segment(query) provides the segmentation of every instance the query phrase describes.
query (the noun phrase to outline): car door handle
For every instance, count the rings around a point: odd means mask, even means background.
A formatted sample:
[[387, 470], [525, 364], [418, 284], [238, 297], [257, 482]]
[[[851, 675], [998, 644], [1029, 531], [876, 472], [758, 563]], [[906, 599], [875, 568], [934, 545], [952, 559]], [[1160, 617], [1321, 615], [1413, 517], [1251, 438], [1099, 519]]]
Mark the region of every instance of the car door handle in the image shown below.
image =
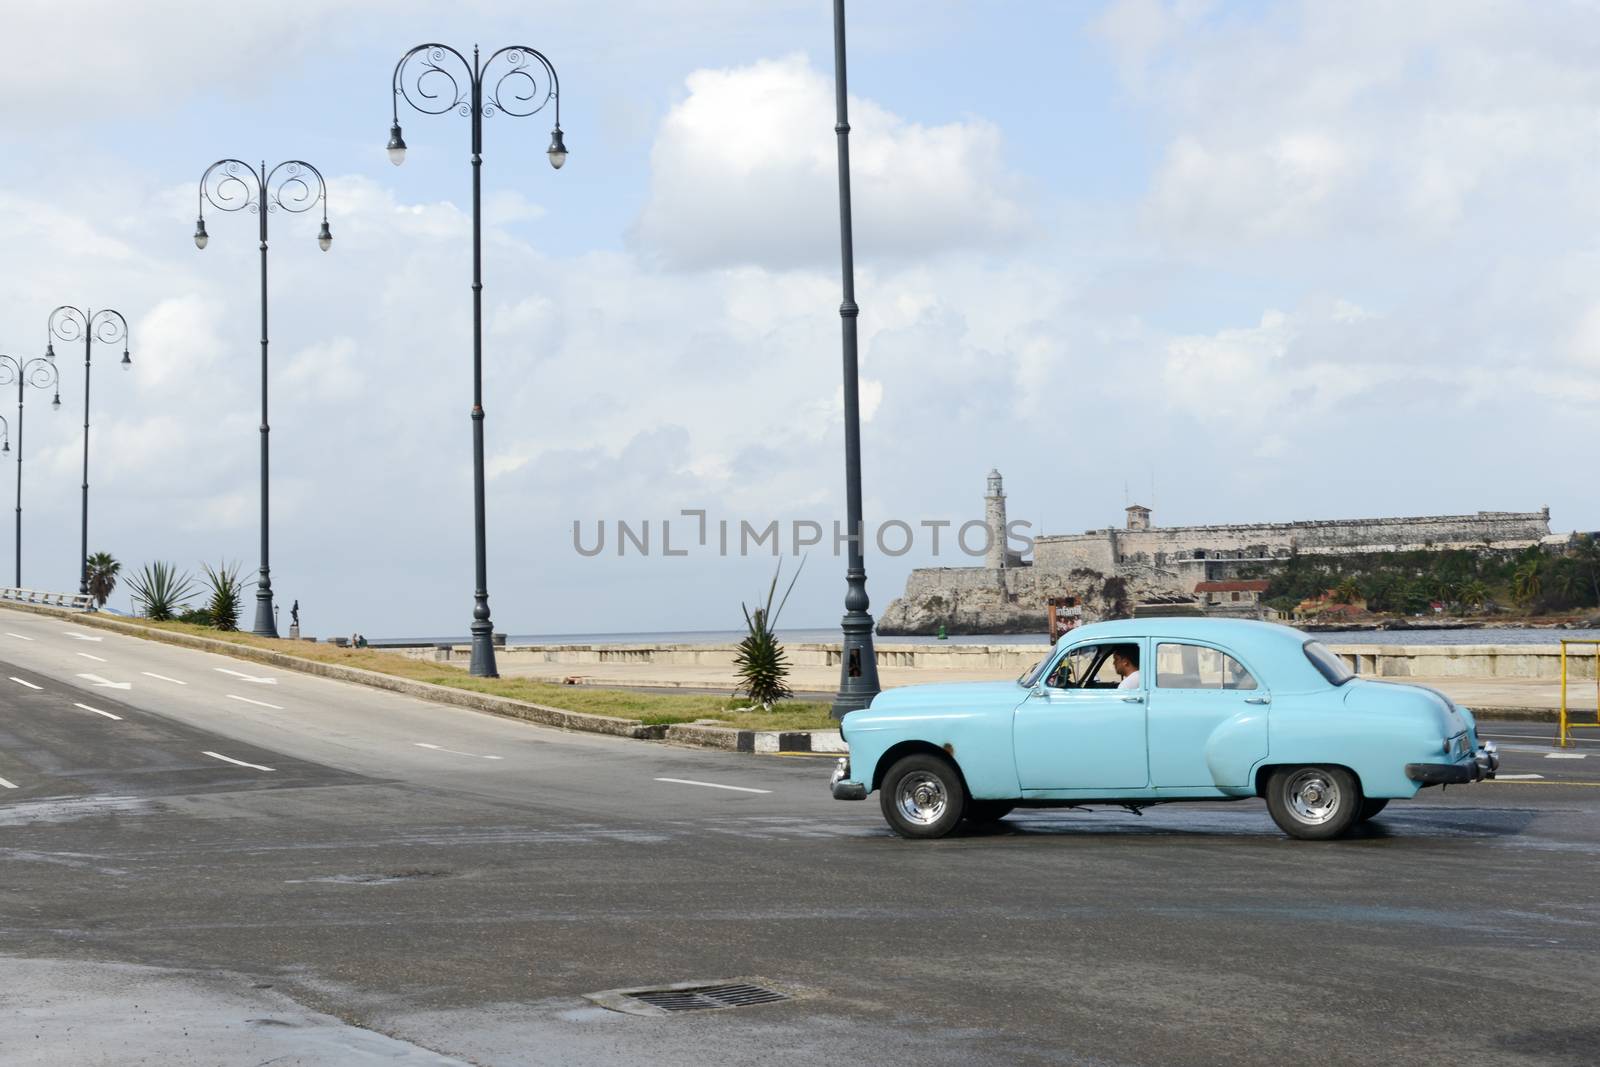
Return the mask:
[[1135, 703], [1143, 703], [1144, 699], [1143, 694], [1136, 694], [1132, 695], [1126, 695], [1121, 698], [1122, 702]]
[[1244, 702], [1248, 704], [1265, 705], [1270, 704], [1271, 700], [1270, 694], [1265, 694], [1258, 696], [1246, 697]]

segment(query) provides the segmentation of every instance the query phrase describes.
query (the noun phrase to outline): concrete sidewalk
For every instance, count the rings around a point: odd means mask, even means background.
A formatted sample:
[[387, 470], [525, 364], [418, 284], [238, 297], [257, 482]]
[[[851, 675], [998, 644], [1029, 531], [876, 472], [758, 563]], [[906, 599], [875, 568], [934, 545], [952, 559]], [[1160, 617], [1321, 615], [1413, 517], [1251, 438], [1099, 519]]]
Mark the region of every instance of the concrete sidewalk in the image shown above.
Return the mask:
[[[736, 683], [730, 671], [717, 667], [671, 664], [617, 663], [572, 665], [501, 663], [502, 675], [562, 684], [671, 689], [720, 690], [731, 691]], [[1558, 713], [1561, 683], [1536, 679], [1494, 678], [1420, 678], [1388, 679], [1433, 687], [1473, 711], [1500, 717], [1554, 719]], [[1015, 676], [986, 671], [885, 667], [880, 667], [880, 681], [884, 689], [924, 683], [1011, 680]], [[837, 689], [840, 675], [836, 667], [794, 666], [788, 683], [798, 692], [831, 692]], [[1594, 722], [1598, 699], [1593, 682], [1585, 681], [1568, 685], [1569, 716]]]

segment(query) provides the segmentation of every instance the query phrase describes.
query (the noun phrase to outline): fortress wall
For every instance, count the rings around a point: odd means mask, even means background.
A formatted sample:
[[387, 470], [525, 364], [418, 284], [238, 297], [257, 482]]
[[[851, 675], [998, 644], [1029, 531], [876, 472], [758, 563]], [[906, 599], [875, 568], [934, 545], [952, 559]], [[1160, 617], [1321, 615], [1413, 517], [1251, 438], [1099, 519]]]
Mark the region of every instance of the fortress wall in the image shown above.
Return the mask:
[[1474, 515], [1400, 518], [1338, 522], [1295, 522], [1295, 540], [1300, 551], [1312, 554], [1345, 551], [1388, 551], [1427, 548], [1482, 548], [1487, 543], [1500, 547], [1524, 547], [1537, 543], [1550, 532], [1547, 511], [1526, 513], [1480, 512]]
[[[1075, 569], [1088, 569], [1104, 574], [1114, 573], [1116, 566], [1113, 545], [1113, 537], [1111, 531], [1099, 531], [1086, 534], [1037, 538], [1034, 543], [1033, 556], [1035, 568], [1064, 574]], [[1117, 540], [1127, 535], [1120, 531], [1116, 531]]]

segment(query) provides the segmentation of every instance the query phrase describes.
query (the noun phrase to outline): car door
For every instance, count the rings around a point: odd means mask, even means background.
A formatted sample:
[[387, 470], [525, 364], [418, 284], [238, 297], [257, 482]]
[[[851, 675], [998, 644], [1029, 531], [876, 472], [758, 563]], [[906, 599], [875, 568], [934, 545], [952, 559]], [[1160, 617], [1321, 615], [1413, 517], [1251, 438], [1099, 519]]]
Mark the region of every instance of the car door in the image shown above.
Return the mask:
[[1144, 642], [1101, 642], [1071, 647], [1015, 711], [1013, 740], [1021, 790], [1100, 789], [1141, 789], [1147, 784], [1146, 725], [1146, 688], [1120, 690], [1110, 659], [1115, 648]]
[[1153, 787], [1164, 788], [1247, 785], [1251, 766], [1267, 754], [1269, 693], [1242, 661], [1222, 648], [1195, 641], [1155, 638], [1148, 703], [1150, 779]]

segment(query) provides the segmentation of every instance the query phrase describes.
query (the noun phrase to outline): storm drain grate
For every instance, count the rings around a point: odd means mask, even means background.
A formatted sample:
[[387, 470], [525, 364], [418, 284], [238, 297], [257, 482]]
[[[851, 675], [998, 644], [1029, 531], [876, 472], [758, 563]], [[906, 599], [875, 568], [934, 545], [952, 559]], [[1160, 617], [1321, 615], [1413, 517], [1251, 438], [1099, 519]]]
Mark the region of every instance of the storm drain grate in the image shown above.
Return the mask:
[[740, 1007], [777, 1002], [789, 999], [787, 995], [773, 990], [750, 984], [729, 984], [685, 989], [671, 989], [630, 993], [629, 997], [671, 1012]]
[[661, 1015], [695, 1011], [737, 1008], [781, 1002], [792, 998], [791, 994], [749, 981], [725, 981], [720, 982], [680, 983], [661, 987], [613, 990], [587, 995], [588, 999], [613, 1010], [638, 1015]]

